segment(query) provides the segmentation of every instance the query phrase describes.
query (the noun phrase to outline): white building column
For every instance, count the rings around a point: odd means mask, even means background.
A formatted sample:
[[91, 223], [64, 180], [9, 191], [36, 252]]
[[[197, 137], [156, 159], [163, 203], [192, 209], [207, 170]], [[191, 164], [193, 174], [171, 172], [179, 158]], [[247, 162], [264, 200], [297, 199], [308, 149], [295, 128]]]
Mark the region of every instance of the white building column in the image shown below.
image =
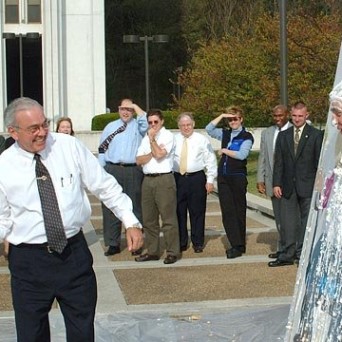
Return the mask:
[[95, 114], [105, 113], [106, 109], [106, 90], [105, 67], [105, 47], [104, 24], [104, 1], [95, 1], [90, 0], [84, 1], [65, 1], [62, 15], [63, 29], [64, 31], [62, 43], [63, 47], [63, 55], [62, 60], [65, 67], [63, 71], [64, 77], [64, 85], [63, 94], [65, 106], [65, 110], [64, 114], [70, 117], [74, 121], [74, 130], [89, 130], [91, 126], [91, 119]]

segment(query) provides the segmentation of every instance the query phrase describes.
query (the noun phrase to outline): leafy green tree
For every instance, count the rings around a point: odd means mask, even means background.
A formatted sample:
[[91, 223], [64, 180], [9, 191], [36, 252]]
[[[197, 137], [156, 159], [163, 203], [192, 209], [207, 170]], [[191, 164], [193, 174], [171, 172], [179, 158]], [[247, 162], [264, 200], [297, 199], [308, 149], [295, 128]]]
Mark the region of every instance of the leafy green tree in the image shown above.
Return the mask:
[[[253, 120], [257, 118], [266, 122], [267, 113], [274, 104], [279, 101], [279, 0], [105, 0], [106, 30], [107, 105], [114, 110], [122, 97], [131, 97], [144, 107], [145, 101], [145, 64], [143, 44], [123, 44], [122, 37], [126, 34], [148, 35], [159, 34], [168, 34], [171, 41], [167, 44], [149, 44], [150, 62], [150, 105], [164, 109], [171, 106], [174, 99], [177, 105], [181, 85], [186, 94], [180, 104], [186, 109], [185, 104], [191, 100], [190, 106], [205, 111], [215, 112], [230, 102], [236, 102], [248, 107], [247, 111]], [[319, 96], [326, 96], [334, 74], [338, 48], [341, 37], [339, 32], [342, 14], [342, 0], [287, 0], [289, 24], [288, 40], [289, 46], [289, 86], [290, 100], [300, 97], [308, 101], [317, 120], [325, 113], [326, 101]]]
[[[279, 103], [279, 86], [280, 82], [279, 65], [279, 19], [278, 15], [266, 13], [256, 20], [251, 28], [250, 24], [242, 25], [235, 35], [231, 35], [218, 41], [203, 43], [195, 53], [188, 69], [179, 77], [184, 90], [183, 98], [177, 104], [181, 110], [190, 110], [200, 113], [211, 113], [216, 114], [229, 105], [234, 104], [242, 106], [246, 112], [248, 125], [269, 125], [269, 113], [272, 107]], [[327, 96], [332, 86], [341, 38], [341, 24], [340, 17], [336, 15], [319, 15], [315, 17], [302, 15], [289, 15], [288, 22], [288, 44], [289, 74], [288, 85], [290, 103], [301, 99], [308, 103], [314, 121], [323, 122], [327, 111]]]

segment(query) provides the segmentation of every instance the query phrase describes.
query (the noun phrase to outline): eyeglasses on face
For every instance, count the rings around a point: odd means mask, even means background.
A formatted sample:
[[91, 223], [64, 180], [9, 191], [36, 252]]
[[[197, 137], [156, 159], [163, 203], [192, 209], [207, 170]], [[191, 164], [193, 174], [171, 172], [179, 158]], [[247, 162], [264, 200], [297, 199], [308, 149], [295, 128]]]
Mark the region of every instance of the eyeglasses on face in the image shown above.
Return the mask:
[[239, 118], [241, 117], [231, 117], [233, 118], [228, 118], [228, 122], [235, 122], [241, 119]]
[[134, 109], [132, 108], [121, 106], [118, 107], [120, 111], [127, 111], [133, 113], [134, 111]]
[[149, 125], [161, 123], [160, 122], [159, 120], [150, 120], [152, 121], [148, 121], [148, 123]]
[[188, 123], [186, 124], [180, 124], [179, 127], [184, 128], [186, 128], [193, 127], [193, 123]]
[[50, 120], [46, 119], [41, 125], [33, 125], [26, 128], [24, 128], [17, 126], [13, 126], [18, 130], [22, 130], [31, 135], [35, 135], [35, 134], [39, 133], [41, 128], [44, 130], [50, 129], [49, 128], [50, 124]]

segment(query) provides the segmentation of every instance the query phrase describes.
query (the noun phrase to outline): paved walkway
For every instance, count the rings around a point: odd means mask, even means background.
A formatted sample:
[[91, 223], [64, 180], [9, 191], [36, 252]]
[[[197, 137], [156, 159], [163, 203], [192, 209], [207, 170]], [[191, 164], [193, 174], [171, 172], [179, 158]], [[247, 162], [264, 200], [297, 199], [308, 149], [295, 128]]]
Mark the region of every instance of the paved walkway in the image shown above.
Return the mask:
[[[94, 258], [94, 268], [97, 276], [99, 297], [97, 306], [96, 327], [96, 341], [165, 341], [169, 342], [184, 341], [271, 341], [281, 340], [284, 334], [291, 296], [254, 296], [250, 298], [236, 298], [230, 299], [185, 301], [179, 302], [170, 301], [151, 304], [127, 304], [134, 299], [128, 295], [124, 284], [119, 282], [113, 271], [125, 270], [125, 277], [130, 273], [134, 275], [135, 270], [144, 268], [157, 271], [158, 278], [159, 269], [173, 271], [177, 269], [197, 266], [218, 267], [224, 267], [237, 265], [266, 264], [268, 260], [267, 253], [259, 254], [247, 254], [240, 258], [229, 260], [225, 257], [224, 249], [221, 245], [222, 253], [213, 248], [213, 256], [189, 254], [173, 265], [164, 265], [162, 259], [156, 262], [136, 263], [132, 257], [108, 258], [103, 255], [104, 250], [101, 233], [100, 203], [90, 197], [92, 202], [93, 214], [91, 221], [84, 228], [86, 237]], [[257, 222], [262, 224], [256, 228], [248, 228], [249, 233], [262, 232], [266, 234], [275, 234], [274, 220], [270, 217], [272, 213], [270, 201], [248, 193], [248, 216], [249, 222]], [[0, 341], [15, 341], [15, 333], [13, 315], [13, 311], [1, 311], [0, 316]], [[224, 236], [220, 221], [220, 213], [217, 209], [217, 198], [210, 196], [208, 200], [208, 210], [207, 217], [211, 224], [208, 234]], [[65, 341], [64, 327], [62, 319], [58, 309], [53, 309], [50, 316], [53, 336], [53, 341]], [[137, 292], [142, 291], [144, 284], [137, 279], [135, 283], [131, 284]], [[0, 267], [0, 274], [8, 274], [8, 267]], [[264, 279], [264, 286], [268, 283], [269, 279]], [[244, 282], [241, 278], [241, 287], [244, 287]], [[263, 284], [254, 284], [261, 288]], [[193, 284], [189, 283], [190, 289]]]

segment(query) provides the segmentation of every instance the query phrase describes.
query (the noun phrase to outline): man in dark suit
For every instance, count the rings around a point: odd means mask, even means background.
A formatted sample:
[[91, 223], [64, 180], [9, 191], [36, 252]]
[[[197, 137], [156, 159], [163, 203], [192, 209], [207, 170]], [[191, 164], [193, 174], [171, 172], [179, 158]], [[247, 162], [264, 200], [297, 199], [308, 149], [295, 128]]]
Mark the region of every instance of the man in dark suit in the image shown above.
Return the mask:
[[0, 137], [0, 155], [5, 149], [5, 139], [1, 134]]
[[285, 247], [276, 260], [268, 263], [269, 267], [274, 267], [290, 265], [299, 260], [304, 238], [306, 225], [309, 213], [313, 189], [320, 153], [323, 137], [323, 132], [306, 123], [309, 115], [306, 105], [302, 102], [297, 102], [292, 106], [291, 115], [293, 126], [287, 130], [279, 133], [276, 144], [274, 160], [273, 181], [273, 188], [274, 196], [281, 199], [281, 228], [285, 241]]

